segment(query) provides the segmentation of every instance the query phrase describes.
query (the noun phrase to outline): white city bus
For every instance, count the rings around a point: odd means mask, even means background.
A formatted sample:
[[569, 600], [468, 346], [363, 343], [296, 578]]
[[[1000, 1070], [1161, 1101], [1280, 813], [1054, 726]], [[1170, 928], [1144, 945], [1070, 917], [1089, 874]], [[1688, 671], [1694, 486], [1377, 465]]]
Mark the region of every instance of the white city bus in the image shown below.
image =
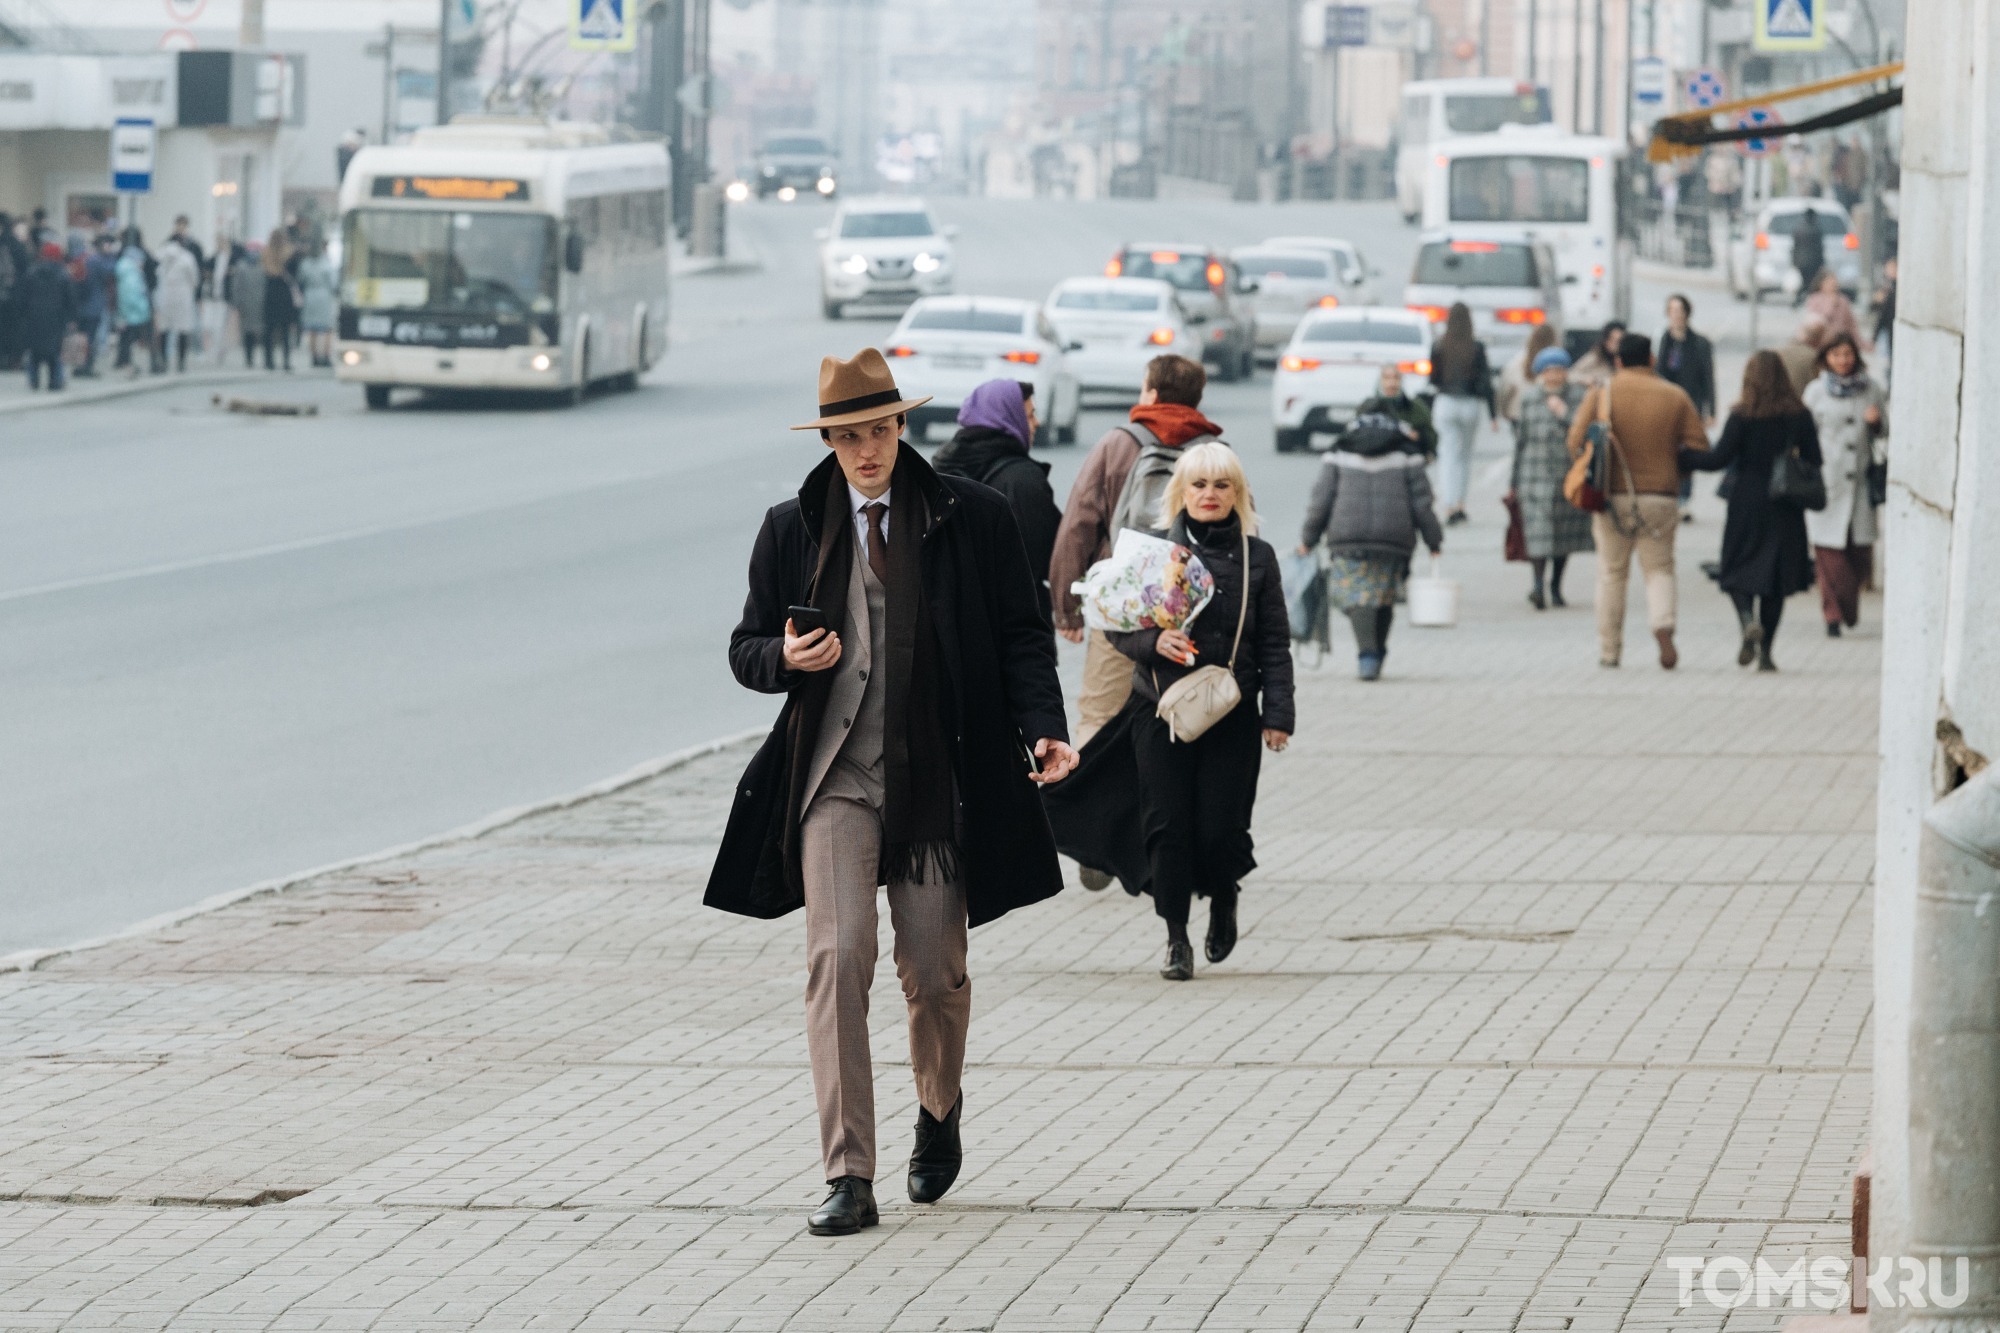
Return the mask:
[[1397, 131], [1396, 187], [1399, 207], [1406, 221], [1416, 222], [1424, 210], [1428, 166], [1433, 147], [1443, 141], [1495, 132], [1505, 125], [1550, 123], [1552, 119], [1548, 90], [1542, 86], [1501, 78], [1456, 78], [1408, 82], [1403, 85]]
[[1606, 322], [1629, 319], [1631, 247], [1626, 224], [1629, 204], [1622, 174], [1624, 148], [1614, 139], [1567, 135], [1556, 128], [1516, 126], [1494, 133], [1434, 145], [1423, 216], [1424, 226], [1461, 237], [1528, 238], [1545, 242], [1554, 255], [1560, 284], [1564, 327], [1572, 339], [1584, 343]]
[[602, 127], [499, 117], [460, 117], [448, 126], [422, 129], [408, 145], [366, 147], [356, 154], [342, 181], [342, 282], [335, 364], [338, 379], [363, 384], [369, 407], [384, 407], [396, 387], [556, 390], [577, 401], [594, 381], [630, 388], [665, 350], [668, 311], [669, 165], [665, 148], [657, 142], [615, 142]]

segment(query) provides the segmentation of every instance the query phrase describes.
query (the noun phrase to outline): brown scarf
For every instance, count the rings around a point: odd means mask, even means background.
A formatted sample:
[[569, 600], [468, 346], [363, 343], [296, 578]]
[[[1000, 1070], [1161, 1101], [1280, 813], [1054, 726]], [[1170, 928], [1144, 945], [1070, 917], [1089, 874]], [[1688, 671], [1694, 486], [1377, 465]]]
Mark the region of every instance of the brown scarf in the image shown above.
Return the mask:
[[[886, 691], [884, 750], [885, 791], [880, 882], [945, 883], [958, 877], [960, 866], [955, 819], [955, 787], [940, 684], [935, 628], [923, 587], [920, 563], [921, 546], [930, 518], [921, 489], [900, 460], [891, 481], [894, 496], [888, 546], [886, 660], [881, 666]], [[830, 473], [821, 538], [822, 557], [811, 600], [837, 624], [843, 611], [857, 544], [844, 474], [837, 466]], [[815, 719], [822, 714], [830, 678], [819, 672], [816, 706], [805, 710]]]

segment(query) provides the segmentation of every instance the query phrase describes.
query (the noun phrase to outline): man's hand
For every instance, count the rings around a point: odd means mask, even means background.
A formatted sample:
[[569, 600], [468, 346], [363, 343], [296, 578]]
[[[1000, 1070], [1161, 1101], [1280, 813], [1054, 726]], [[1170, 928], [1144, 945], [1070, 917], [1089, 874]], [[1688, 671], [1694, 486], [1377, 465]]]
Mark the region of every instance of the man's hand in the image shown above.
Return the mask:
[[784, 661], [791, 670], [803, 672], [816, 672], [828, 669], [837, 663], [841, 655], [841, 644], [837, 635], [829, 629], [816, 629], [804, 636], [798, 635], [792, 622], [789, 618], [785, 624]]
[[1274, 753], [1281, 752], [1286, 749], [1289, 742], [1289, 733], [1274, 729], [1266, 728], [1263, 732], [1263, 740], [1268, 749]]
[[1075, 769], [1079, 761], [1078, 752], [1066, 742], [1052, 738], [1042, 738], [1036, 742], [1033, 753], [1041, 766], [1040, 771], [1029, 774], [1030, 780], [1038, 784], [1047, 784], [1060, 781]]
[[1083, 627], [1069, 628], [1058, 627], [1057, 632], [1065, 640], [1074, 644], [1084, 642], [1084, 631]]

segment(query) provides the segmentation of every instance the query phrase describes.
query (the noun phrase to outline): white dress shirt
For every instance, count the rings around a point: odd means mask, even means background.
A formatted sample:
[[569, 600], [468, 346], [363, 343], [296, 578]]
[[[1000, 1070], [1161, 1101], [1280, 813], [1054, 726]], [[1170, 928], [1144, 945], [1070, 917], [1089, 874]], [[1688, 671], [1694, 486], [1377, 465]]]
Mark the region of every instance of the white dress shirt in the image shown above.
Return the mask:
[[[886, 506], [890, 504], [893, 487], [872, 500], [862, 494], [850, 483], [848, 488], [853, 519], [855, 526], [858, 550], [865, 560], [869, 547], [869, 520], [864, 511], [865, 506], [878, 503]], [[884, 513], [882, 520], [882, 528], [885, 544], [889, 537], [891, 513]]]

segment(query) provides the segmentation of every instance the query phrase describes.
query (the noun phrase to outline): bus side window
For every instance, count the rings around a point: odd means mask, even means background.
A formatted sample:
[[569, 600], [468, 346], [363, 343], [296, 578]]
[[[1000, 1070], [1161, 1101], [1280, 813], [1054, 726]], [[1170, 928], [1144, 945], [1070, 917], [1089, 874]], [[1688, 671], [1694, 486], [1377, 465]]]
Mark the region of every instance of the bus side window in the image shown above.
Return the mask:
[[1403, 146], [1421, 146], [1430, 140], [1430, 96], [1423, 94], [1412, 94], [1405, 97], [1400, 137]]

